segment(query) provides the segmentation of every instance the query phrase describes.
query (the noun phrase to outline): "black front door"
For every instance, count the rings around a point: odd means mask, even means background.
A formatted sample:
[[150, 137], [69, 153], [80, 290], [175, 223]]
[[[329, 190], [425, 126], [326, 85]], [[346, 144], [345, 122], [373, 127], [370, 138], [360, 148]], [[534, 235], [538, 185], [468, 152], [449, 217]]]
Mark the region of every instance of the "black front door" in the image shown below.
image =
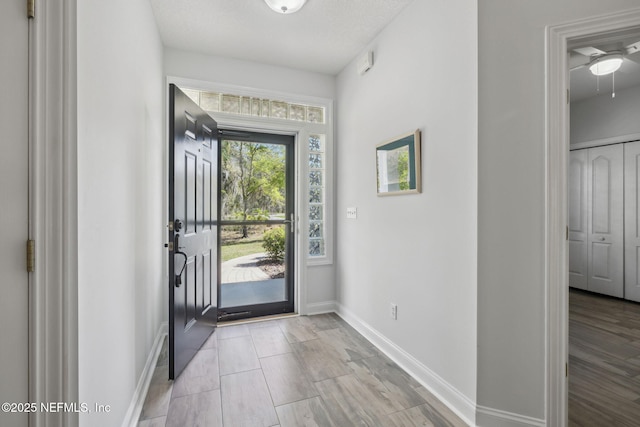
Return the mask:
[[215, 328], [217, 319], [217, 303], [218, 257], [217, 253], [218, 227], [217, 221], [218, 209], [217, 201], [218, 165], [218, 138], [216, 122], [177, 87], [171, 84], [170, 88], [169, 209], [169, 240], [174, 245], [169, 254], [169, 379], [177, 378]]

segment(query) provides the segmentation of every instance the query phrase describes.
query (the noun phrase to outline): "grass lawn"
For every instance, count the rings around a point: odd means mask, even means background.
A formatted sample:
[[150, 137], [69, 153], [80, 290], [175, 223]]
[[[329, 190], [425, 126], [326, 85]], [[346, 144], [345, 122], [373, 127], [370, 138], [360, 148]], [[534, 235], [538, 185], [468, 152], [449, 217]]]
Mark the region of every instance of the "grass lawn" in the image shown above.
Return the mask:
[[222, 243], [221, 248], [221, 258], [222, 262], [228, 261], [228, 260], [256, 253], [261, 253], [265, 251], [262, 245], [263, 241], [262, 239], [258, 240], [252, 240], [248, 238], [239, 241]]
[[242, 238], [242, 234], [237, 227], [229, 226], [223, 226], [221, 232], [221, 258], [222, 262], [247, 255], [265, 252], [262, 245], [264, 241], [263, 236], [266, 227], [250, 227], [248, 238]]

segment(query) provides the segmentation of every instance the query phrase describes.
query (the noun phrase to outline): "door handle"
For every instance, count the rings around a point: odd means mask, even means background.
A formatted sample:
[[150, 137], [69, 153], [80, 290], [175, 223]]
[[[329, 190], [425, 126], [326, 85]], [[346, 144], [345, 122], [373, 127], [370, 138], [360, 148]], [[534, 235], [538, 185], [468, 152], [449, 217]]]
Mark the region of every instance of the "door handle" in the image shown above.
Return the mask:
[[600, 241], [604, 241], [607, 239], [604, 237], [600, 237], [599, 241], [600, 239]]
[[[183, 257], [183, 264], [178, 274], [175, 274], [174, 270], [175, 278], [175, 287], [180, 287], [182, 280], [182, 275], [186, 267], [188, 259], [187, 254], [181, 251], [184, 247], [179, 245], [179, 234], [176, 233], [174, 239], [175, 241], [174, 246], [176, 250], [173, 255], [179, 255]], [[176, 221], [179, 222], [179, 220]]]
[[290, 216], [290, 220], [284, 220], [283, 222], [286, 224], [290, 224], [290, 229], [291, 233], [294, 233], [295, 231], [295, 217], [293, 213]]
[[180, 251], [176, 251], [173, 255], [179, 255], [183, 257], [183, 264], [178, 274], [175, 274], [175, 287], [180, 287], [180, 286], [182, 282], [182, 275], [186, 267], [187, 261], [188, 259], [186, 253]]

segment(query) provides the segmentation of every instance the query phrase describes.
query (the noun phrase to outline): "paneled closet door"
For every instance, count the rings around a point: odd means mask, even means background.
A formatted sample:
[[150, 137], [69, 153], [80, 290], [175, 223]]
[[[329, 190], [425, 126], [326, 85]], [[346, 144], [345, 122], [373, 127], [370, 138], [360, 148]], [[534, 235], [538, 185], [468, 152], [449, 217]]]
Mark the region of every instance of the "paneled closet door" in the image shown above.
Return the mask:
[[570, 158], [568, 182], [569, 188], [569, 198], [568, 202], [569, 214], [568, 222], [569, 232], [569, 286], [585, 290], [588, 290], [588, 257], [587, 194], [588, 150], [577, 150], [570, 152]]
[[625, 180], [625, 295], [625, 299], [640, 302], [640, 209], [639, 205], [640, 201], [640, 141], [624, 144]]
[[621, 144], [588, 149], [588, 252], [588, 290], [616, 297], [624, 297], [624, 274], [623, 195], [623, 148]]

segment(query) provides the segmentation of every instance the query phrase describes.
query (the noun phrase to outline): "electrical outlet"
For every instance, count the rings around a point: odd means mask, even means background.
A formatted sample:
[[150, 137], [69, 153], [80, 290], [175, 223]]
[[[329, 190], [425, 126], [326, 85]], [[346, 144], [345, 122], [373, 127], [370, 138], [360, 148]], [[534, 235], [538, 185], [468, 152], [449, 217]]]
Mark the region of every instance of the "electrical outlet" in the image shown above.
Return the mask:
[[347, 218], [350, 219], [357, 219], [357, 208], [355, 207], [348, 207], [347, 210]]
[[392, 319], [397, 320], [397, 305], [393, 303], [391, 303], [390, 308], [390, 314]]

